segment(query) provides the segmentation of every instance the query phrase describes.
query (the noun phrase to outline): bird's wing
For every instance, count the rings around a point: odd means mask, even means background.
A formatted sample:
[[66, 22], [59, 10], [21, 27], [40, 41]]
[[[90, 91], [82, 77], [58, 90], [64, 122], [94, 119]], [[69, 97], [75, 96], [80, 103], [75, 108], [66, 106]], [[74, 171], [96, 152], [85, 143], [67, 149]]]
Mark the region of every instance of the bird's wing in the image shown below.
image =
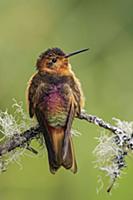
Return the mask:
[[38, 74], [36, 74], [30, 81], [28, 89], [28, 95], [29, 113], [30, 117], [33, 117], [34, 115], [35, 114], [39, 123], [40, 127], [41, 125], [43, 136], [44, 134], [45, 142], [48, 152], [48, 156], [50, 165], [54, 166], [53, 167], [53, 174], [55, 169], [56, 171], [56, 166], [57, 168], [55, 161], [55, 153], [53, 149], [49, 132], [45, 117], [44, 113], [37, 105], [39, 104], [41, 96], [45, 93], [47, 83], [43, 80], [42, 82], [38, 77]]
[[81, 111], [81, 110], [83, 107], [84, 101], [82, 92], [81, 88], [80, 83], [77, 78], [75, 78], [74, 76], [70, 77], [69, 84], [72, 92], [70, 106], [69, 105], [69, 110], [66, 123], [65, 130], [64, 140], [63, 151], [64, 153], [63, 154], [64, 160], [67, 154], [69, 142], [69, 141], [68, 137], [69, 138], [71, 134], [71, 129], [73, 120], [75, 116], [75, 115], [79, 115]]
[[66, 122], [66, 124], [64, 132], [64, 136], [63, 149], [63, 157], [64, 161], [67, 155], [69, 144], [69, 138], [71, 134], [71, 129], [73, 120], [75, 116], [75, 109], [76, 111], [75, 107], [74, 102], [72, 99], [69, 107], [69, 110]]
[[83, 94], [79, 80], [75, 77], [73, 77], [75, 76], [71, 77], [70, 85], [71, 87], [74, 99], [74, 102], [77, 116], [79, 113], [80, 115], [81, 110], [84, 106], [84, 98]]
[[29, 82], [28, 93], [28, 102], [29, 110], [29, 114], [31, 118], [34, 116], [35, 112], [36, 105], [37, 105], [39, 101], [40, 95], [41, 94], [44, 92], [46, 87], [46, 83], [43, 81], [43, 83], [38, 74], [35, 74]]

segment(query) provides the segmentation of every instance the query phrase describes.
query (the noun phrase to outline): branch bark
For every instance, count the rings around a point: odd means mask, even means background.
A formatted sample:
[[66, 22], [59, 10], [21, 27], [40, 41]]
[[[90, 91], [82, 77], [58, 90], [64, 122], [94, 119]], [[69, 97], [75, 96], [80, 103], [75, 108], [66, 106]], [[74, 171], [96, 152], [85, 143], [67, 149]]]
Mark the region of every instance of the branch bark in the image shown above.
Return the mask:
[[[15, 134], [7, 140], [6, 140], [0, 144], [0, 156], [4, 155], [9, 152], [17, 148], [18, 147], [25, 147], [23, 146], [27, 145], [27, 149], [32, 151], [34, 153], [38, 153], [32, 148], [28, 148], [28, 145], [30, 141], [34, 139], [40, 134], [41, 130], [41, 127], [40, 129], [39, 125], [34, 126], [36, 127], [31, 127], [31, 128], [22, 133]], [[108, 130], [117, 135], [117, 134], [121, 134], [125, 132], [124, 131], [115, 126], [113, 126], [110, 124], [106, 122], [102, 119], [96, 116], [95, 116], [88, 114], [84, 111], [83, 110], [79, 116], [77, 116], [78, 119], [88, 121], [86, 122], [92, 123], [98, 126]]]

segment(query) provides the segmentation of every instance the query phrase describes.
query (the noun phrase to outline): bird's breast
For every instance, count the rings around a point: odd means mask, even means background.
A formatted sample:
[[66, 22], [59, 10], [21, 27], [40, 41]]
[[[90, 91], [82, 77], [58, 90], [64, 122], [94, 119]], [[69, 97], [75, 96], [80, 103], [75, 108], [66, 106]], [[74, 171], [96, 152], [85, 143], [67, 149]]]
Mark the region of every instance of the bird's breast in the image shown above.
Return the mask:
[[41, 108], [43, 111], [45, 115], [45, 117], [50, 126], [55, 127], [60, 127], [65, 126], [69, 110], [70, 101], [71, 95], [71, 90], [69, 86], [70, 85], [64, 84], [53, 85], [49, 85], [49, 86], [47, 90], [45, 94], [44, 92], [42, 99]]

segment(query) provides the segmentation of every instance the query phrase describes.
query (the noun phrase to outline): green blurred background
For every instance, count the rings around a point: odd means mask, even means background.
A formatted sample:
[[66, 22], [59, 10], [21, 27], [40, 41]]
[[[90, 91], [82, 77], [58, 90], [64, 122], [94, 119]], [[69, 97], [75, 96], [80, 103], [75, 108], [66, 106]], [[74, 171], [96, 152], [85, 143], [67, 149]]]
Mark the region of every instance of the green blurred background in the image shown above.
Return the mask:
[[[0, 109], [4, 110], [7, 108], [11, 112], [12, 99], [14, 98], [18, 101], [23, 100], [26, 112], [25, 93], [29, 77], [35, 72], [35, 65], [38, 55], [43, 51], [49, 47], [60, 47], [66, 52], [70, 52], [82, 48], [90, 47], [91, 51], [71, 58], [71, 63], [76, 74], [80, 78], [86, 99], [86, 110], [91, 113], [110, 121], [114, 116], [123, 120], [133, 120], [133, 79], [133, 0], [100, 0], [70, 0], [66, 1], [58, 0], [11, 0], [0, 0]], [[49, 174], [46, 152], [44, 156], [24, 157], [22, 159], [23, 168], [21, 171], [18, 165], [13, 164], [9, 167], [8, 171], [0, 175], [0, 200], [28, 200], [29, 198], [33, 200], [39, 199], [40, 200], [75, 200], [87, 199], [94, 200], [104, 200], [109, 199], [113, 200], [124, 199], [133, 200], [133, 191], [132, 187], [133, 183], [133, 161], [132, 157], [128, 157], [128, 168], [124, 171], [128, 172], [119, 181], [120, 186], [115, 190], [110, 197], [106, 192], [106, 188], [108, 181], [106, 181], [104, 190], [97, 195], [96, 193], [98, 170], [94, 168], [93, 162], [94, 158], [92, 152], [96, 145], [96, 141], [94, 138], [100, 134], [100, 129], [93, 125], [76, 120], [74, 124], [74, 128], [81, 132], [82, 136], [74, 138], [79, 170], [76, 175], [62, 169], [55, 175]]]

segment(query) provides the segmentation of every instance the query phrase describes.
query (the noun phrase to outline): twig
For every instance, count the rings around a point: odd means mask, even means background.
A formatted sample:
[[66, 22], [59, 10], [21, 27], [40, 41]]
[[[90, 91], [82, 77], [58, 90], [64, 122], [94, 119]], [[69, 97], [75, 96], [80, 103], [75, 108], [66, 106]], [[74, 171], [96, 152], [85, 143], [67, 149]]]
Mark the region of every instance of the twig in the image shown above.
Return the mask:
[[18, 147], [22, 147], [26, 144], [28, 145], [30, 141], [37, 137], [37, 136], [41, 131], [40, 127], [38, 125], [36, 126], [31, 128], [20, 134], [19, 133], [14, 135], [15, 136], [10, 137], [8, 140], [1, 144], [0, 145], [0, 156], [1, 156], [13, 150]]
[[84, 111], [82, 111], [80, 115], [78, 117], [79, 119], [88, 121], [89, 122], [101, 127], [108, 130], [117, 135], [117, 134], [121, 134], [125, 132], [119, 128], [115, 126], [113, 126], [110, 124], [106, 122], [102, 119], [96, 116], [88, 114]]

